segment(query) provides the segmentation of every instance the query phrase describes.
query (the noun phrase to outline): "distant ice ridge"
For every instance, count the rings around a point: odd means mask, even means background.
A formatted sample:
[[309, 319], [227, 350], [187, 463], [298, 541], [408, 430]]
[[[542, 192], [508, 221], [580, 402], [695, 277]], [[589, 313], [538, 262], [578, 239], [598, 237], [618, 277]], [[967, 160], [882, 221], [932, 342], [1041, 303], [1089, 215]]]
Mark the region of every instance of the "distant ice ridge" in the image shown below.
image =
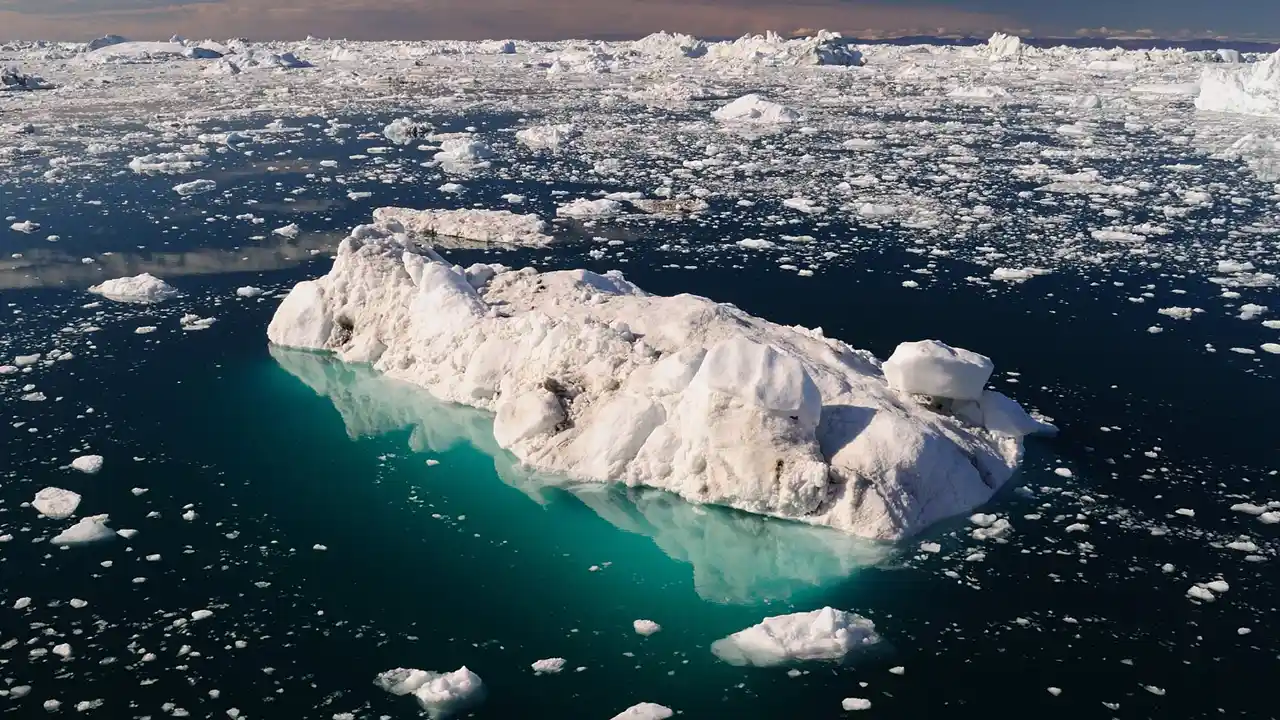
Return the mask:
[[786, 39], [773, 32], [762, 35], [746, 35], [733, 41], [710, 44], [706, 53], [708, 59], [715, 61], [786, 66], [803, 65], [830, 65], [859, 66], [865, 63], [862, 53], [853, 47], [852, 40], [844, 38], [838, 33], [823, 30], [811, 36], [791, 39]]
[[[332, 351], [345, 362], [370, 362], [375, 369], [425, 388], [438, 398], [496, 412], [494, 437], [528, 467], [582, 481], [617, 482], [666, 490], [688, 500], [822, 525], [869, 538], [903, 538], [944, 517], [967, 513], [988, 500], [1011, 476], [1022, 455], [1021, 435], [1047, 429], [1002, 394], [984, 390], [976, 401], [971, 368], [948, 386], [962, 389], [958, 398], [913, 398], [918, 375], [944, 380], [951, 365], [939, 358], [940, 367], [916, 358], [903, 373], [904, 390], [893, 389], [875, 357], [809, 329], [776, 325], [694, 295], [649, 296], [617, 273], [513, 271], [483, 264], [461, 269], [392, 227], [359, 226], [341, 243], [332, 271], [318, 280], [299, 283], [284, 300], [268, 328], [269, 340], [280, 346]], [[945, 354], [939, 342], [909, 352]]]
[[750, 665], [766, 667], [806, 661], [839, 661], [856, 649], [871, 646], [880, 641], [873, 622], [856, 614], [825, 607], [819, 610], [769, 617], [758, 624], [712, 643], [712, 652], [723, 661], [736, 665]]
[[1202, 75], [1199, 95], [1196, 100], [1196, 107], [1201, 110], [1263, 116], [1280, 116], [1280, 50], [1263, 61], [1252, 65], [1208, 68]]
[[132, 64], [161, 62], [178, 59], [218, 59], [224, 54], [218, 51], [197, 46], [189, 46], [176, 42], [133, 42], [125, 41], [109, 43], [90, 50], [84, 56], [85, 61], [95, 64]]
[[479, 676], [464, 666], [453, 672], [440, 673], [406, 668], [398, 668], [381, 673], [375, 680], [375, 685], [394, 695], [413, 695], [431, 719], [447, 717], [472, 707], [482, 701], [484, 696], [484, 686]]

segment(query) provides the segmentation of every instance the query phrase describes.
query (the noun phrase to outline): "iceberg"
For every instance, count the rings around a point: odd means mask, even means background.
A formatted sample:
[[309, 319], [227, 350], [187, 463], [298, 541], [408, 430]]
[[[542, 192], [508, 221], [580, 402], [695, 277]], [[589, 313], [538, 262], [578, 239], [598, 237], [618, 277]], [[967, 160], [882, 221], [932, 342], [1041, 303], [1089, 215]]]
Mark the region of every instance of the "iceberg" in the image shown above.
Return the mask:
[[[780, 326], [699, 296], [650, 296], [616, 272], [510, 270], [499, 266], [456, 267], [411, 236], [387, 227], [365, 224], [341, 242], [332, 270], [322, 278], [298, 283], [283, 300], [268, 328], [268, 340], [280, 346], [331, 352], [344, 361], [370, 363], [375, 370], [424, 388], [439, 399], [494, 412], [494, 439], [528, 468], [584, 482], [613, 482], [668, 491], [688, 501], [832, 527], [854, 535], [885, 540], [904, 538], [943, 518], [972, 511], [1009, 480], [1021, 459], [1023, 430], [1049, 431], [1009, 399], [985, 426], [981, 403], [972, 402], [972, 374], [965, 374], [939, 387], [956, 387], [966, 397], [920, 400], [891, 386], [875, 357], [812, 329]], [[922, 363], [910, 371], [943, 378], [952, 366], [927, 370]]]
[[996, 31], [988, 40], [982, 51], [985, 55], [993, 60], [1019, 60], [1026, 49], [1020, 37]]
[[872, 621], [855, 614], [826, 607], [819, 610], [770, 617], [755, 625], [713, 643], [712, 652], [723, 661], [735, 665], [749, 665], [767, 667], [806, 661], [841, 661], [852, 651], [877, 644], [880, 640]]
[[1263, 61], [1249, 66], [1212, 67], [1205, 70], [1200, 81], [1200, 92], [1195, 102], [1198, 110], [1262, 116], [1280, 116], [1280, 50]]
[[49, 83], [39, 76], [24, 73], [16, 66], [0, 68], [0, 92], [9, 92], [43, 90], [52, 89], [53, 85]]
[[116, 532], [106, 525], [110, 517], [104, 514], [84, 518], [74, 525], [52, 538], [50, 542], [55, 545], [64, 546], [74, 546], [102, 542], [116, 537]]

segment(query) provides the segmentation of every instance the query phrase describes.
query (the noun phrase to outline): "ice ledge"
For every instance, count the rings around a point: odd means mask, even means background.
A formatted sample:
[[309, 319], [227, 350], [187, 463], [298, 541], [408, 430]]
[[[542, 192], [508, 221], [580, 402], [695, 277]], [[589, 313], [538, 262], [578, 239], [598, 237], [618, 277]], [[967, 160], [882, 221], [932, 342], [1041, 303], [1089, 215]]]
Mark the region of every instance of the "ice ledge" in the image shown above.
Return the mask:
[[[698, 296], [649, 296], [617, 273], [511, 271], [499, 266], [454, 267], [435, 252], [386, 226], [359, 226], [342, 244], [329, 274], [297, 285], [282, 302], [267, 331], [276, 345], [333, 352], [345, 362], [370, 362], [376, 370], [424, 388], [440, 399], [492, 411], [496, 441], [529, 467], [583, 481], [618, 482], [667, 490], [689, 500], [836, 528], [856, 535], [889, 540], [906, 537], [943, 518], [968, 512], [987, 501], [1011, 476], [1021, 456], [1021, 436], [1048, 428], [1000, 393], [980, 390], [990, 372], [987, 358], [929, 341], [908, 346], [890, 384], [874, 356], [802, 327], [783, 327]], [[954, 398], [914, 395], [921, 388], [961, 388]]]

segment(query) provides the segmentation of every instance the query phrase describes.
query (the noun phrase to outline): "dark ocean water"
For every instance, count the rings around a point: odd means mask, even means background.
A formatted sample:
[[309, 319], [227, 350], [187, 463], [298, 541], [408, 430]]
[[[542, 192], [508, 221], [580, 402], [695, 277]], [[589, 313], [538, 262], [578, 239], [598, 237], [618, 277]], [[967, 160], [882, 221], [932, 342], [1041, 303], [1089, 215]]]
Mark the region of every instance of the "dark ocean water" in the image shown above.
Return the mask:
[[[807, 278], [779, 270], [773, 258], [745, 251], [698, 252], [694, 261], [657, 248], [669, 236], [714, 243], [730, 228], [681, 225], [578, 229], [551, 251], [446, 250], [455, 261], [620, 270], [651, 293], [700, 293], [781, 323], [801, 323], [886, 357], [898, 342], [931, 336], [990, 355], [997, 363], [996, 387], [1055, 418], [1062, 435], [1029, 441], [1020, 483], [984, 509], [1010, 518], [1015, 530], [1006, 543], [972, 541], [963, 517], [889, 550], [828, 533], [679, 502], [660, 493], [544, 486], [493, 446], [489, 418], [318, 355], [270, 349], [264, 334], [279, 291], [328, 270], [324, 252], [377, 206], [496, 205], [504, 192], [529, 193], [529, 210], [553, 215], [555, 189], [584, 194], [584, 186], [473, 178], [462, 201], [435, 191], [442, 178], [383, 184], [385, 174], [425, 174], [397, 150], [391, 171], [348, 158], [378, 141], [338, 143], [311, 130], [260, 145], [256, 158], [230, 154], [199, 176], [218, 180], [219, 192], [176, 202], [169, 188], [191, 176], [148, 178], [102, 171], [56, 186], [18, 181], [0, 189], [4, 205], [47, 226], [37, 236], [5, 235], [11, 266], [0, 271], [4, 358], [63, 347], [76, 355], [0, 381], [9, 421], [0, 428], [0, 535], [0, 688], [32, 686], [25, 698], [0, 698], [0, 713], [40, 717], [44, 701], [103, 701], [92, 713], [108, 717], [223, 717], [233, 707], [249, 718], [413, 717], [416, 706], [373, 687], [376, 673], [398, 666], [477, 672], [490, 691], [476, 718], [607, 718], [640, 700], [662, 703], [690, 718], [987, 717], [1273, 717], [1269, 680], [1278, 668], [1274, 646], [1274, 528], [1228, 509], [1233, 502], [1269, 500], [1280, 464], [1273, 409], [1279, 402], [1274, 357], [1230, 354], [1226, 347], [1256, 345], [1256, 328], [1223, 315], [1149, 335], [1152, 309], [1126, 301], [1113, 269], [1063, 272], [995, 288], [963, 282], [973, 266], [943, 258], [919, 290], [901, 286], [921, 260], [891, 239], [834, 224], [807, 232], [856, 241], [866, 249]], [[843, 665], [801, 665], [802, 674], [727, 666], [710, 654], [710, 642], [772, 615], [824, 606], [853, 610], [875, 621], [884, 643]], [[79, 515], [109, 513], [112, 527], [139, 529], [134, 539], [61, 551], [44, 541], [63, 526], [21, 505], [49, 484], [83, 494]], [[121, 306], [82, 292], [92, 282], [147, 270], [168, 279], [184, 296], [157, 306]], [[1232, 589], [1211, 605], [1190, 603], [1185, 589], [1221, 577]], [[100, 475], [79, 475], [63, 466], [88, 450], [106, 457]], [[1167, 281], [1166, 270], [1135, 267], [1122, 272], [1129, 288]], [[1186, 303], [1210, 308], [1218, 289], [1187, 283]], [[184, 311], [218, 318], [208, 331], [179, 330]], [[1261, 546], [1254, 561], [1222, 545], [1239, 534]], [[530, 662], [565, 657], [565, 673], [535, 677]], [[602, 257], [589, 237], [606, 233], [628, 240]], [[630, 628], [641, 617], [661, 623], [662, 633], [643, 639]], [[863, 714], [840, 711], [846, 696], [872, 700]], [[69, 660], [38, 652], [63, 641], [74, 648]], [[296, 240], [270, 234], [291, 221], [305, 229]], [[235, 297], [244, 284], [269, 290], [261, 299]], [[48, 399], [20, 401], [29, 382]], [[213, 618], [174, 625], [204, 607]], [[307, 177], [347, 173], [346, 185]], [[262, 225], [233, 219], [254, 212]]]

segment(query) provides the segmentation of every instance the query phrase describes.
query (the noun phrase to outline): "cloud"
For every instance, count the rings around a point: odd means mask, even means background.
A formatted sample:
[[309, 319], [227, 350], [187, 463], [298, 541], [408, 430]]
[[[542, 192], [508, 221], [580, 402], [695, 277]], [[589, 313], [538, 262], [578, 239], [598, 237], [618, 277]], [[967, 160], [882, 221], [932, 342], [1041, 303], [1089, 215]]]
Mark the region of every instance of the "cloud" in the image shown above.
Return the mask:
[[803, 27], [883, 34], [897, 32], [982, 31], [1019, 24], [1006, 16], [942, 8], [903, 7], [876, 0], [427, 0], [219, 0], [185, 4], [171, 0], [0, 0], [0, 34], [11, 38], [84, 40], [110, 32], [138, 38], [162, 38], [175, 33], [195, 37], [249, 37], [255, 39], [300, 39], [307, 35], [361, 39], [468, 39], [509, 38], [539, 40], [568, 38], [637, 36], [664, 29], [706, 36], [730, 36], [768, 30], [787, 32]]

